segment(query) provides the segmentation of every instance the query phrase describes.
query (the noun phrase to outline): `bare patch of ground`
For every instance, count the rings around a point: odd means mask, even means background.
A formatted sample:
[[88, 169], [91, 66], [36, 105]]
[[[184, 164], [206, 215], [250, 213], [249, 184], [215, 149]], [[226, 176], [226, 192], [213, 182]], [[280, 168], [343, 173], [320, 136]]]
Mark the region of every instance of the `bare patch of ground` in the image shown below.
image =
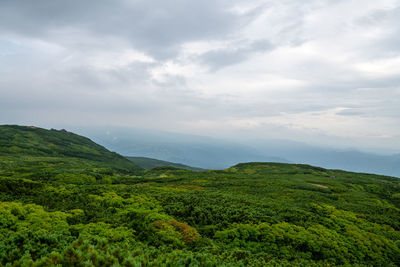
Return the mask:
[[322, 188], [328, 189], [329, 187], [324, 185], [312, 183], [309, 183], [309, 184]]

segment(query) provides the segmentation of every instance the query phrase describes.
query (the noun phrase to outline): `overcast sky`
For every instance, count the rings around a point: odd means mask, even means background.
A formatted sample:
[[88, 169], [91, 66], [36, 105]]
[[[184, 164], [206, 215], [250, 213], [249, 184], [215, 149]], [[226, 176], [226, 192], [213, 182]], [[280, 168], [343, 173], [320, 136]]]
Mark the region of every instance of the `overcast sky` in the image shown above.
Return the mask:
[[75, 126], [85, 125], [138, 127], [229, 138], [280, 138], [334, 146], [400, 151], [400, 0], [260, 0], [235, 1], [231, 0], [101, 0], [0, 0], [0, 124], [22, 124], [46, 126], [58, 125]]

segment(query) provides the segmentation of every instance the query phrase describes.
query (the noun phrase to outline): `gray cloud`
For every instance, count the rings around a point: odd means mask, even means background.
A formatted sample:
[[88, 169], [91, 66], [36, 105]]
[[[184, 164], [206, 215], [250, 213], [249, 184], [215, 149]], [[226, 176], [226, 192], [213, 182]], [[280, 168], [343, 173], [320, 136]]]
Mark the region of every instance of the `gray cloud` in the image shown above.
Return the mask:
[[400, 20], [398, 19], [400, 16], [400, 7], [398, 7], [393, 9], [383, 8], [372, 12], [356, 20], [356, 24], [360, 25], [362, 27], [368, 27], [371, 31], [376, 30], [380, 28], [384, 28], [388, 33], [372, 42], [364, 45], [368, 46], [368, 51], [370, 55], [377, 54], [382, 57], [384, 56], [389, 57], [396, 55], [400, 55]]
[[399, 1], [330, 1], [220, 0], [190, 1], [178, 0], [164, 1], [120, 0], [116, 1], [2, 0], [0, 6], [0, 122], [29, 124], [62, 122], [73, 124], [95, 124], [146, 127], [210, 135], [246, 135], [298, 138], [309, 141], [324, 136], [323, 143], [330, 137], [366, 140], [365, 145], [382, 143], [378, 136], [388, 136], [383, 143], [387, 144], [399, 137], [400, 65], [400, 41]]
[[253, 42], [249, 44], [236, 46], [228, 47], [223, 49], [212, 50], [200, 56], [202, 63], [208, 65], [210, 69], [214, 71], [219, 69], [230, 65], [237, 64], [245, 60], [253, 53], [264, 52], [272, 50], [274, 46], [267, 40], [259, 40]]
[[[164, 1], [97, 1], [93, 0], [85, 1], [57, 1], [40, 0], [36, 1], [6, 0], [0, 4], [0, 29], [5, 32], [17, 33], [24, 36], [31, 36], [35, 38], [53, 38], [63, 34], [78, 34], [75, 38], [79, 38], [80, 31], [96, 36], [111, 36], [124, 39], [137, 48], [149, 52], [154, 56], [163, 58], [175, 55], [180, 44], [185, 41], [212, 38], [220, 38], [240, 25], [240, 17], [225, 10], [222, 1], [186, 1], [182, 0]], [[79, 43], [79, 39], [74, 40]]]

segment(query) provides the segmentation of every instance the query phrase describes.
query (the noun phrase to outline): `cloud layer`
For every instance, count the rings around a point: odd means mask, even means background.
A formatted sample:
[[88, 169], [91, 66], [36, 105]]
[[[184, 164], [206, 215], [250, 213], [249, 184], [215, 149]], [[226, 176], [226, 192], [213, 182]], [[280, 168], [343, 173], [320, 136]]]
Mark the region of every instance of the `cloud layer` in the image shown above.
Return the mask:
[[275, 1], [234, 1], [220, 0], [188, 1], [179, 0], [161, 1], [145, 1], [135, 0], [97, 1], [3, 0], [0, 5], [0, 122], [45, 125], [108, 125], [151, 128], [233, 138], [285, 138], [321, 144], [400, 150], [400, 4], [399, 0], [297, 1], [293, 0]]

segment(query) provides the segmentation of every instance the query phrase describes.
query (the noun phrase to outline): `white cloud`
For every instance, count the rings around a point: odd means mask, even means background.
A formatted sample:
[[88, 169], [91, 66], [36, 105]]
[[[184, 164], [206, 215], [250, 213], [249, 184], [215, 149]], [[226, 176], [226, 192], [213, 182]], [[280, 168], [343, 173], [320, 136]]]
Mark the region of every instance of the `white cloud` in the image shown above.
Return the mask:
[[387, 77], [394, 76], [400, 77], [400, 57], [395, 57], [391, 58], [377, 59], [365, 62], [361, 62], [354, 65], [355, 69], [359, 71], [368, 77], [375, 78], [383, 78]]

